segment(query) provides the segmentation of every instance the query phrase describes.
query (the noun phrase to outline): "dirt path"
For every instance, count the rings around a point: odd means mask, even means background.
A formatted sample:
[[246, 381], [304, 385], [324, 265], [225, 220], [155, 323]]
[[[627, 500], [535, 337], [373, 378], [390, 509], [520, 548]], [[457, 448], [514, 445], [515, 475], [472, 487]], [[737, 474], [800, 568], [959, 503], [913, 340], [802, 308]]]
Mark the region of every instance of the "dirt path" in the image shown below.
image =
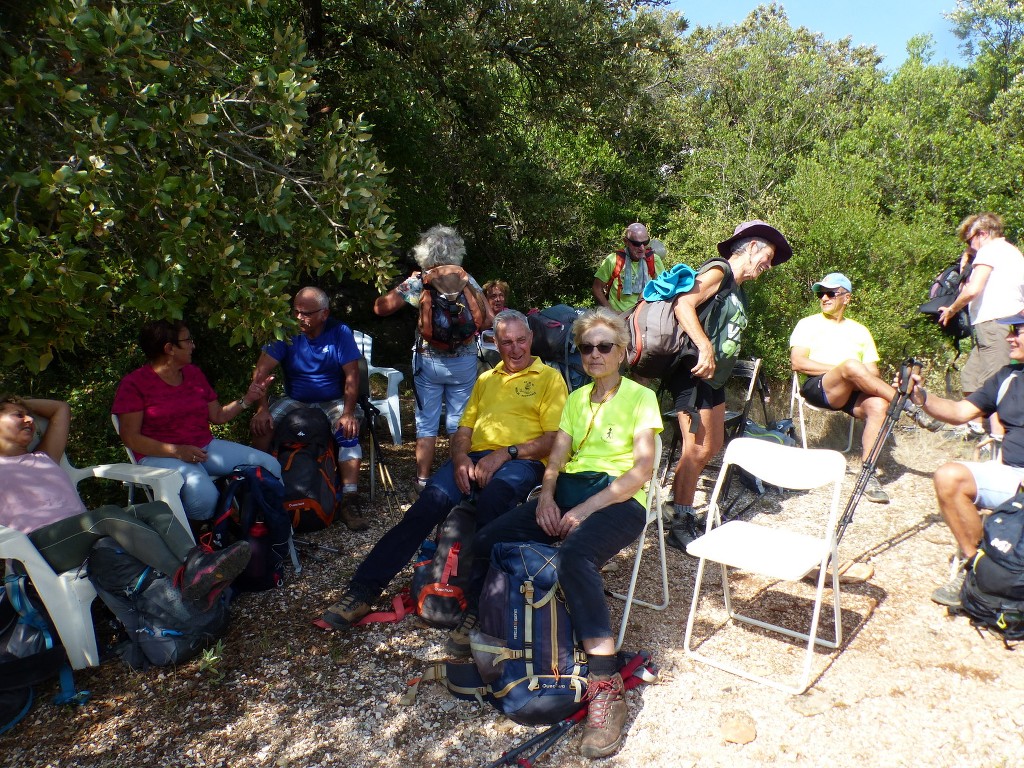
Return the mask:
[[[621, 752], [603, 765], [730, 766], [1024, 766], [1024, 650], [1006, 651], [999, 639], [979, 633], [929, 600], [929, 593], [946, 578], [953, 541], [935, 515], [929, 474], [957, 446], [927, 433], [902, 433], [884, 482], [894, 501], [886, 506], [863, 503], [842, 545], [841, 558], [869, 561], [876, 571], [869, 583], [844, 587], [841, 600], [845, 639], [839, 652], [815, 654], [811, 691], [795, 698], [692, 661], [681, 650], [696, 564], [676, 550], [668, 550], [673, 602], [665, 613], [635, 609], [625, 647], [650, 649], [663, 670], [660, 683], [630, 694], [630, 731]], [[195, 661], [176, 670], [131, 674], [115, 662], [77, 675], [80, 686], [93, 690], [91, 702], [77, 709], [38, 703], [21, 726], [0, 738], [0, 764], [7, 766], [394, 766], [480, 766], [533, 733], [475, 705], [457, 701], [439, 689], [426, 687], [413, 708], [398, 705], [406, 680], [442, 654], [442, 631], [417, 627], [414, 619], [338, 635], [317, 631], [309, 621], [337, 597], [353, 567], [395, 516], [382, 509], [375, 527], [363, 535], [333, 529], [314, 538], [344, 548], [345, 556], [308, 554], [304, 574], [282, 589], [241, 599], [222, 659], [208, 666]], [[800, 647], [750, 629], [722, 626], [719, 599], [710, 599], [698, 631], [708, 647], [737, 653], [767, 672], [796, 666]], [[770, 515], [782, 517], [812, 512], [813, 499], [795, 495], [766, 499]], [[582, 767], [577, 735], [540, 761], [543, 766]], [[798, 584], [773, 597], [772, 605], [786, 612], [806, 606], [812, 588]], [[727, 743], [721, 724], [736, 713], [755, 729], [752, 742]], [[408, 445], [390, 461], [400, 486], [412, 452]], [[656, 551], [649, 537], [644, 584], [653, 585]], [[766, 586], [747, 579], [740, 586], [741, 595], [751, 595]], [[612, 587], [625, 581], [626, 556], [618, 573], [608, 577]], [[40, 696], [47, 703], [55, 689], [47, 687]]]

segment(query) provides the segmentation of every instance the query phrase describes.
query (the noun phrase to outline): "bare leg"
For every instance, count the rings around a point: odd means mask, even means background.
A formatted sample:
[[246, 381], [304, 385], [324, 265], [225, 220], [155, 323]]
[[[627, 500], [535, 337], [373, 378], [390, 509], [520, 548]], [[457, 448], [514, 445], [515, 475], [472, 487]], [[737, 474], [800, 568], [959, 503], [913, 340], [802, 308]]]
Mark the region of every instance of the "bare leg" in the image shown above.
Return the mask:
[[430, 477], [433, 463], [437, 439], [435, 435], [427, 437], [418, 437], [416, 441], [415, 453], [416, 461], [417, 477], [422, 478], [426, 478]]
[[974, 557], [982, 537], [982, 519], [974, 501], [977, 494], [977, 486], [971, 473], [967, 467], [957, 462], [943, 464], [936, 472], [933, 479], [940, 511], [966, 558]]
[[673, 487], [675, 505], [692, 506], [697, 484], [701, 473], [712, 457], [720, 451], [724, 440], [724, 425], [725, 403], [710, 409], [700, 409], [701, 424], [696, 434], [690, 432], [690, 415], [684, 412], [678, 413], [679, 426], [682, 437], [682, 449], [680, 458], [676, 466]]
[[865, 424], [862, 439], [862, 461], [866, 462], [881, 429], [889, 403], [881, 397], [861, 397], [853, 412], [855, 418], [863, 419]]
[[858, 390], [866, 395], [879, 397], [890, 403], [896, 394], [896, 390], [870, 371], [863, 363], [853, 360], [847, 360], [823, 375], [822, 384], [826, 397], [830, 404], [840, 407], [846, 403], [854, 390]]

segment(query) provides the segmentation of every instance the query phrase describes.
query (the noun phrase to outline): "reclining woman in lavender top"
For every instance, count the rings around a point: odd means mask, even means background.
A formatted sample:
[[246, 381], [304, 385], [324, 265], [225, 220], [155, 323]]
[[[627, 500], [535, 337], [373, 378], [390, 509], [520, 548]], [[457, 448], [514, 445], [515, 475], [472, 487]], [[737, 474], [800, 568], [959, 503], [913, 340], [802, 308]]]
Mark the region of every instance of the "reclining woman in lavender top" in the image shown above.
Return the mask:
[[120, 419], [120, 437], [142, 465], [174, 469], [180, 472], [184, 480], [181, 495], [186, 514], [190, 520], [203, 521], [213, 517], [219, 495], [213, 479], [228, 474], [238, 465], [259, 465], [277, 477], [281, 476], [281, 464], [268, 453], [232, 442], [213, 438], [209, 424], [225, 424], [262, 398], [273, 376], [255, 380], [241, 398], [223, 406], [198, 366], [191, 363], [195, 345], [187, 326], [181, 321], [158, 320], [146, 324], [141, 331], [139, 342], [148, 362], [124, 377], [119, 384], [111, 409]]
[[[249, 543], [241, 541], [215, 553], [193, 545], [190, 535], [168, 506], [161, 501], [121, 508], [110, 504], [92, 511], [86, 509], [68, 475], [58, 463], [66, 448], [71, 412], [66, 402], [44, 399], [21, 399], [12, 395], [0, 395], [0, 525], [24, 532], [54, 570], [60, 572], [81, 566], [95, 540], [110, 535], [130, 554], [151, 567], [173, 578], [187, 600], [203, 600], [209, 608], [223, 589], [244, 569], [249, 559]], [[28, 450], [36, 435], [35, 413], [50, 420], [36, 451]]]

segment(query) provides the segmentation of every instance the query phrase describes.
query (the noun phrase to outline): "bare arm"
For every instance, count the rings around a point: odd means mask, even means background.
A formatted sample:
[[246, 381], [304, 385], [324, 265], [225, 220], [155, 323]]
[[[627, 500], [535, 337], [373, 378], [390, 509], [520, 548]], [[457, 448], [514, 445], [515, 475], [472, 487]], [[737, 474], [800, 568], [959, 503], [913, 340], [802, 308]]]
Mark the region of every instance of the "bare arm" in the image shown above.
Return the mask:
[[[374, 303], [373, 308], [374, 313], [379, 316], [385, 316], [390, 315], [396, 312], [404, 306], [406, 302], [396, 286], [387, 293], [377, 298]], [[410, 278], [419, 278], [421, 274], [418, 270], [411, 273]]]
[[[268, 393], [270, 383], [259, 400], [256, 412], [251, 420], [250, 429], [255, 436], [260, 437], [271, 433], [273, 426], [269, 410], [269, 404]], [[272, 381], [271, 372], [279, 365], [279, 361], [263, 350], [254, 369], [252, 377], [253, 382], [264, 380]]]
[[608, 307], [610, 306], [607, 298], [607, 290], [606, 283], [599, 278], [595, 278], [592, 287], [592, 293], [597, 303], [601, 306]]
[[716, 294], [725, 276], [724, 270], [718, 267], [713, 267], [698, 277], [691, 291], [677, 298], [673, 309], [675, 317], [681, 328], [695, 345], [698, 351], [698, 361], [691, 371], [696, 377], [708, 379], [714, 377], [715, 365], [714, 349], [701, 324], [698, 314], [698, 307]]
[[226, 405], [222, 405], [219, 401], [208, 402], [208, 418], [211, 423], [220, 425], [226, 423], [255, 403], [265, 399], [267, 389], [273, 380], [274, 376], [268, 376], [260, 380], [254, 379], [246, 392], [241, 398], [232, 401]]
[[811, 376], [821, 375], [827, 373], [833, 366], [811, 360], [809, 356], [810, 349], [806, 347], [791, 347], [791, 366], [793, 371]]
[[198, 446], [191, 446], [166, 443], [141, 435], [141, 427], [143, 419], [143, 411], [137, 411], [128, 413], [119, 414], [119, 426], [120, 436], [125, 445], [134, 452], [142, 455], [177, 459], [186, 462], [195, 461], [195, 456], [202, 452]]
[[967, 284], [962, 288], [953, 302], [940, 315], [940, 322], [943, 326], [957, 313], [983, 292], [992, 271], [992, 267], [988, 265], [975, 265]]
[[58, 464], [66, 449], [70, 426], [71, 414], [69, 405], [63, 401], [47, 399], [25, 399], [26, 404], [32, 413], [48, 420], [48, 424], [36, 450], [44, 452]]
[[[511, 460], [511, 456], [506, 449], [499, 448], [479, 460], [475, 466], [475, 478], [480, 487], [486, 486], [493, 476], [507, 461]], [[539, 460], [548, 457], [555, 439], [556, 431], [549, 431], [529, 441], [517, 444], [518, 452], [518, 459], [534, 459]]]
[[927, 392], [923, 386], [920, 376], [915, 374], [911, 377], [913, 384], [913, 389], [910, 396], [911, 401], [916, 405], [920, 406], [925, 413], [943, 422], [956, 425], [965, 423], [981, 416], [987, 415], [983, 411], [966, 399], [957, 401], [950, 400]]

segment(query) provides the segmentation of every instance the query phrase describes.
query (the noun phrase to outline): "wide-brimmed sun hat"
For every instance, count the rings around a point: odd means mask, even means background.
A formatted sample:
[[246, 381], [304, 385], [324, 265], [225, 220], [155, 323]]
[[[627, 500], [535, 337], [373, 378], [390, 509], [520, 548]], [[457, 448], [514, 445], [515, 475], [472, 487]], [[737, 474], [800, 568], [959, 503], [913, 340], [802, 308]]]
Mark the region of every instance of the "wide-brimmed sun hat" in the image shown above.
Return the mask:
[[717, 247], [719, 254], [725, 258], [730, 258], [733, 244], [740, 239], [748, 237], [760, 237], [771, 243], [775, 248], [775, 254], [770, 265], [776, 266], [790, 259], [792, 255], [792, 248], [784, 236], [780, 231], [763, 221], [759, 220], [752, 220], [741, 223], [735, 228], [733, 236], [719, 243]]

